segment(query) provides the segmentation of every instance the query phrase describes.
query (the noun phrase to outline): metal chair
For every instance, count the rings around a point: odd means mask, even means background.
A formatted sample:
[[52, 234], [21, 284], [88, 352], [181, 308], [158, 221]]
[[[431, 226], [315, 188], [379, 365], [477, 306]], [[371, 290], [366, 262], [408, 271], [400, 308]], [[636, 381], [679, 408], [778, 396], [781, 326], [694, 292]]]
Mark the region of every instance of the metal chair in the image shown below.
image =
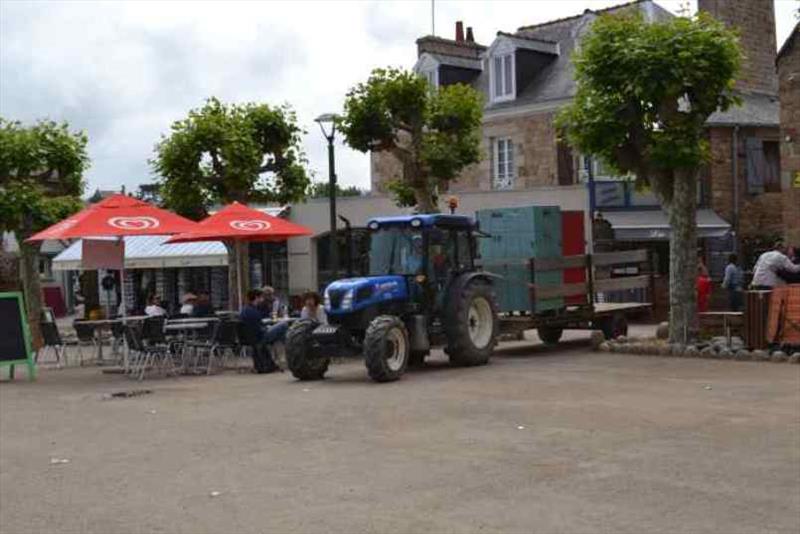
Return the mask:
[[64, 358], [64, 364], [67, 364], [66, 345], [62, 339], [55, 322], [45, 322], [40, 322], [40, 327], [44, 343], [43, 347], [36, 351], [34, 360], [37, 364], [41, 356], [45, 353], [47, 349], [51, 349], [56, 359], [57, 366], [62, 367], [61, 359]]
[[152, 344], [146, 344], [138, 330], [130, 325], [126, 325], [124, 331], [125, 340], [128, 346], [129, 354], [131, 358], [129, 363], [130, 367], [129, 373], [140, 380], [142, 380], [149, 369], [156, 369], [166, 374], [175, 374], [176, 371], [172, 355], [169, 351], [167, 346]]
[[206, 370], [206, 374], [211, 374], [214, 367], [214, 363], [215, 359], [219, 359], [224, 360], [225, 353], [229, 351], [234, 352], [238, 349], [237, 322], [226, 320], [219, 320], [214, 325], [210, 339], [206, 341], [201, 341], [187, 342], [185, 346], [195, 352], [194, 365], [196, 369], [199, 365], [202, 357], [207, 358]]
[[83, 366], [84, 355], [83, 354], [83, 347], [92, 347], [96, 354], [98, 340], [95, 335], [95, 327], [90, 324], [84, 324], [80, 321], [75, 320], [73, 324], [77, 337], [76, 345], [79, 356], [79, 362], [80, 366]]

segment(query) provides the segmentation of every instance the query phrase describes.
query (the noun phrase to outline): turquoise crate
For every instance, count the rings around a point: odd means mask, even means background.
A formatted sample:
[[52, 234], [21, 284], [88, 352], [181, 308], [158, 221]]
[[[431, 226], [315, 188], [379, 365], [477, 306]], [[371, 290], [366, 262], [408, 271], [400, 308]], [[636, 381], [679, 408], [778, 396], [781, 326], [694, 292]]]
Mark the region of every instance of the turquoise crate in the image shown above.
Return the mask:
[[[564, 298], [550, 299], [538, 302], [534, 308], [529, 297], [528, 284], [532, 282], [528, 261], [532, 258], [550, 258], [560, 256], [562, 248], [561, 239], [561, 216], [559, 207], [543, 206], [478, 210], [476, 214], [481, 230], [492, 237], [479, 239], [479, 250], [486, 269], [504, 278], [495, 282], [501, 312], [522, 311], [539, 312], [564, 308]], [[561, 271], [538, 273], [534, 283], [545, 286], [559, 285], [563, 283], [563, 275]]]

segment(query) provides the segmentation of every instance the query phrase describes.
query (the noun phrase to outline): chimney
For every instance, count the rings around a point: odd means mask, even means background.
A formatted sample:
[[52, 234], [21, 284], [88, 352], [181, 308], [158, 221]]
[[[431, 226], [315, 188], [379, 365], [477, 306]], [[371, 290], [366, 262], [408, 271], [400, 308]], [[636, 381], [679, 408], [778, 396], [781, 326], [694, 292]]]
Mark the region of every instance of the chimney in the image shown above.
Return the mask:
[[463, 23], [462, 21], [458, 21], [456, 22], [455, 31], [455, 38], [456, 42], [463, 42], [464, 40], [464, 36]]
[[474, 42], [473, 28], [471, 27], [467, 27], [466, 37], [466, 41], [469, 42], [474, 43], [475, 41]]

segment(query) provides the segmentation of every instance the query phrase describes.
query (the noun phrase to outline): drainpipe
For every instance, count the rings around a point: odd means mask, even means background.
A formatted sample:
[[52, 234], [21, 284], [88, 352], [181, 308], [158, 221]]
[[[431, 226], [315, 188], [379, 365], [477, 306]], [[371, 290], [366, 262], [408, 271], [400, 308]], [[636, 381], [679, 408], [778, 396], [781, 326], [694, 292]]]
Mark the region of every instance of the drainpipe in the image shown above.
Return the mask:
[[733, 245], [734, 253], [739, 254], [739, 201], [738, 178], [738, 135], [740, 127], [737, 123], [733, 128], [731, 149], [732, 161], [732, 176], [733, 198], [733, 204], [732, 225], [734, 234]]

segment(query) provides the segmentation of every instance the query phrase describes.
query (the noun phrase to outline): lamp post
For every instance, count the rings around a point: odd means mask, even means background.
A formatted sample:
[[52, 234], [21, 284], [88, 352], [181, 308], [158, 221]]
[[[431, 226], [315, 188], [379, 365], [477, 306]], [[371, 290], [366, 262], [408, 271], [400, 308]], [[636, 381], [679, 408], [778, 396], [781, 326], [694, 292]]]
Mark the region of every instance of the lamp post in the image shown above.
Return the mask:
[[327, 139], [328, 143], [329, 183], [329, 206], [330, 214], [329, 254], [333, 278], [335, 279], [338, 269], [338, 250], [336, 238], [336, 195], [337, 183], [335, 171], [334, 146], [334, 141], [336, 130], [336, 123], [337, 115], [330, 113], [319, 115], [315, 120], [320, 126], [323, 136]]

